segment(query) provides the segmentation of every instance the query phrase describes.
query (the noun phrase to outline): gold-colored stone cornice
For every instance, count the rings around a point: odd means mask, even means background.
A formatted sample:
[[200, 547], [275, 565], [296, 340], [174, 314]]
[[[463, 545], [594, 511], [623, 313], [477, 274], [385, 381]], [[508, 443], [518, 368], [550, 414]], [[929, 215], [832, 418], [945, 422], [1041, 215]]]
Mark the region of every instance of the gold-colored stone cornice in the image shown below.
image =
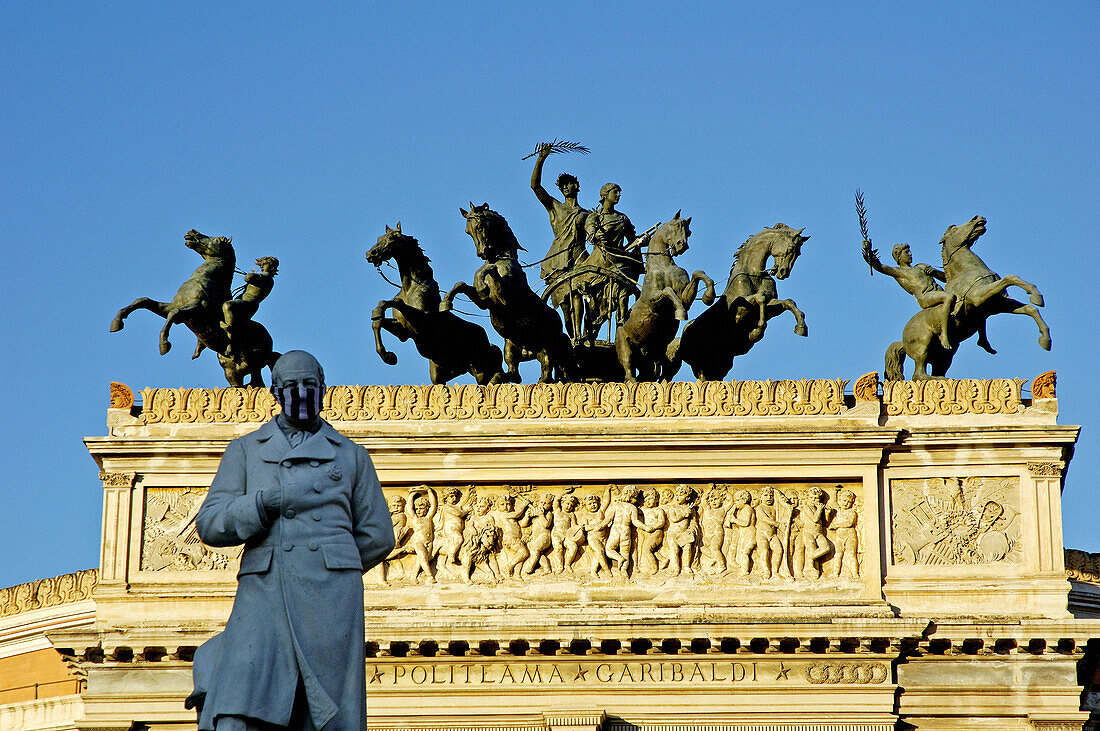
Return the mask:
[[[323, 415], [331, 421], [355, 422], [641, 418], [837, 416], [852, 408], [844, 393], [845, 379], [790, 380], [639, 383], [504, 384], [491, 386], [463, 385], [405, 385], [331, 386], [326, 391]], [[887, 416], [906, 416], [1021, 413], [1026, 406], [1022, 394], [1023, 379], [943, 379], [922, 381], [890, 381], [882, 384], [882, 400]], [[143, 405], [139, 424], [228, 424], [264, 422], [277, 413], [277, 405], [268, 390], [247, 388], [149, 388], [142, 391]], [[878, 375], [868, 373], [858, 381], [854, 401], [877, 400]]]
[[5, 617], [39, 609], [73, 603], [89, 599], [98, 582], [98, 569], [88, 569], [72, 573], [38, 580], [0, 589], [0, 617]]
[[[333, 386], [326, 389], [323, 416], [332, 421], [382, 421], [540, 419], [656, 418], [822, 415], [839, 415], [847, 408], [844, 395], [845, 379], [824, 380], [736, 381], [649, 383], [545, 384], [477, 386], [473, 385], [441, 386]], [[194, 389], [145, 389], [142, 393], [144, 404], [141, 420], [145, 423], [233, 423], [266, 421], [276, 413], [275, 401], [268, 391], [256, 389]]]

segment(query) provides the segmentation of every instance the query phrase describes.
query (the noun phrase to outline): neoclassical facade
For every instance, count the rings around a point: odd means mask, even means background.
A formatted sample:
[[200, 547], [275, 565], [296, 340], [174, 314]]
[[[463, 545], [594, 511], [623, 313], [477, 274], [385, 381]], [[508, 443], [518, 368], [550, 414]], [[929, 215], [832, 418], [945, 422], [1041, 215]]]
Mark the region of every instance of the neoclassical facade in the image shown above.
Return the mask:
[[[364, 578], [368, 712], [371, 729], [768, 730], [885, 731], [889, 729], [1081, 729], [1089, 720], [1100, 633], [1100, 557], [1062, 548], [1060, 490], [1078, 428], [1058, 425], [1053, 373], [1027, 382], [1003, 379], [880, 383], [869, 373], [848, 389], [846, 380], [624, 384], [330, 387], [325, 418], [371, 451], [389, 502], [397, 548]], [[192, 522], [228, 441], [269, 419], [277, 408], [267, 391], [243, 389], [145, 389], [138, 399], [122, 384], [112, 384], [106, 436], [86, 438], [104, 486], [103, 535], [99, 569], [0, 590], [0, 729], [194, 729], [194, 714], [184, 709], [194, 649], [222, 627], [231, 607], [239, 549], [212, 549], [199, 542]]]

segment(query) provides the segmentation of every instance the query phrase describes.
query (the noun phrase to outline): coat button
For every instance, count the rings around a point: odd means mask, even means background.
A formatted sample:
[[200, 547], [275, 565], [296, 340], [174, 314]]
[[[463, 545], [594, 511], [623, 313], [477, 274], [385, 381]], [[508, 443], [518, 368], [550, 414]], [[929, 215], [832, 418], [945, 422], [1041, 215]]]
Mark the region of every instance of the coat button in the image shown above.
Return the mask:
[[288, 552], [292, 550], [294, 544], [287, 542], [282, 544], [283, 550]]
[[281, 463], [284, 468], [289, 468], [292, 466], [292, 462], [289, 460], [285, 460]]
[[284, 512], [284, 516], [288, 519], [292, 519], [298, 514], [293, 508], [289, 508]]
[[312, 517], [314, 521], [321, 521], [321, 515], [318, 513], [314, 513]]
[[315, 460], [309, 460], [311, 461], [309, 463], [311, 467], [317, 467], [320, 465], [319, 461]]
[[317, 543], [315, 541], [311, 541], [308, 546], [310, 551], [317, 551], [319, 547]]
[[313, 489], [316, 493], [321, 493], [323, 488], [322, 487], [322, 483], [318, 482], [314, 484]]

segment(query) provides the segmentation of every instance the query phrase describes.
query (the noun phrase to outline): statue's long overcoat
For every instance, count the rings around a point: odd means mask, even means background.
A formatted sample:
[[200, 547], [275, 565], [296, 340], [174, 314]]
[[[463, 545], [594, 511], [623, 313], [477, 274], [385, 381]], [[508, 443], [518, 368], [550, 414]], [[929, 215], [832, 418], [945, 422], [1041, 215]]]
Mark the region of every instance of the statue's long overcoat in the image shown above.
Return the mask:
[[[198, 729], [212, 730], [219, 715], [240, 715], [283, 726], [289, 723], [299, 681], [303, 685], [313, 726], [342, 731], [366, 730], [362, 572], [374, 566], [393, 549], [393, 535], [389, 512], [368, 453], [322, 421], [321, 428], [293, 449], [274, 419], [256, 431], [230, 442], [196, 521], [200, 539], [213, 546], [244, 545], [233, 610], [224, 631], [197, 650], [194, 662], [196, 697], [203, 700]], [[259, 490], [281, 491], [281, 513], [270, 521], [260, 502]]]

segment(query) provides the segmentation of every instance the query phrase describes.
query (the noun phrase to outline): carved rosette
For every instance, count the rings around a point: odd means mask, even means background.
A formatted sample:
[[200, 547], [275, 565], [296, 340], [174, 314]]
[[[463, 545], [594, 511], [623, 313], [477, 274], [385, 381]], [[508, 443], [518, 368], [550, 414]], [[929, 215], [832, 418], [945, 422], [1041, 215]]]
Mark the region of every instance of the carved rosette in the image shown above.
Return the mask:
[[[845, 380], [804, 380], [641, 383], [601, 383], [466, 385], [333, 386], [326, 388], [323, 416], [331, 421], [653, 418], [838, 415], [845, 410], [844, 395]], [[247, 388], [183, 389], [145, 389], [142, 393], [145, 406], [141, 418], [144, 423], [240, 423], [268, 421], [277, 411], [276, 403], [268, 390]]]
[[879, 380], [877, 371], [873, 371], [865, 374], [857, 379], [853, 387], [853, 394], [856, 402], [875, 401], [879, 401]]
[[1056, 398], [1056, 372], [1052, 370], [1038, 375], [1033, 381], [1031, 385], [1032, 398], [1036, 400], [1043, 399], [1052, 399]]
[[892, 416], [905, 415], [921, 416], [932, 415], [988, 414], [1014, 414], [1023, 411], [1022, 392], [1023, 379], [959, 379], [932, 379], [917, 381], [888, 381], [883, 385], [887, 414]]
[[1028, 471], [1035, 477], [1059, 477], [1061, 474], [1061, 466], [1057, 463], [1047, 463], [1033, 462], [1027, 464]]
[[6, 617], [29, 611], [83, 601], [91, 598], [98, 581], [98, 572], [95, 568], [38, 580], [5, 588], [0, 588], [0, 617]]
[[130, 472], [99, 472], [99, 478], [105, 488], [128, 488], [132, 487], [136, 478], [136, 473]]
[[128, 410], [132, 408], [134, 404], [134, 396], [133, 391], [123, 383], [111, 381], [110, 386], [109, 409], [123, 409]]

